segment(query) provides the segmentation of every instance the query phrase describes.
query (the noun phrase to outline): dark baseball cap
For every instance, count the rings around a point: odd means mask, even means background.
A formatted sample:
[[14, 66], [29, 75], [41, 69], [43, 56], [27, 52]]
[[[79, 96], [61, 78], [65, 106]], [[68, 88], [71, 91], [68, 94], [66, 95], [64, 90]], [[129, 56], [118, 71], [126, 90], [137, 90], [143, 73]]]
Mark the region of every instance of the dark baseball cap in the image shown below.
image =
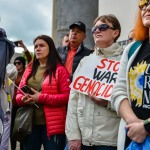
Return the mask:
[[79, 28], [79, 29], [85, 33], [86, 33], [86, 28], [85, 24], [79, 21], [78, 21], [76, 22], [75, 22], [68, 27], [71, 29], [75, 27], [75, 26]]

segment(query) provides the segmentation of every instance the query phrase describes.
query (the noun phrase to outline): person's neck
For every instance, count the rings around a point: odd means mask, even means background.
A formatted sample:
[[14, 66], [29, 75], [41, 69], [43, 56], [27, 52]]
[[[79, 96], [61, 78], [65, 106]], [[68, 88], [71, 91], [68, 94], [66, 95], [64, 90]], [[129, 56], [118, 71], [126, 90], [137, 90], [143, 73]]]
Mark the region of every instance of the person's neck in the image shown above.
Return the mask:
[[45, 64], [40, 64], [40, 67], [45, 67], [47, 65]]
[[80, 44], [78, 43], [70, 43], [70, 48], [73, 49], [77, 49], [78, 48]]
[[104, 43], [106, 42], [102, 43], [101, 41], [101, 43], [97, 43], [96, 46], [99, 48], [105, 48], [109, 47], [114, 43], [112, 41], [110, 42]]
[[24, 69], [22, 68], [18, 70], [18, 75], [22, 75], [24, 73]]
[[46, 62], [44, 61], [40, 61], [40, 67], [42, 67], [46, 66]]

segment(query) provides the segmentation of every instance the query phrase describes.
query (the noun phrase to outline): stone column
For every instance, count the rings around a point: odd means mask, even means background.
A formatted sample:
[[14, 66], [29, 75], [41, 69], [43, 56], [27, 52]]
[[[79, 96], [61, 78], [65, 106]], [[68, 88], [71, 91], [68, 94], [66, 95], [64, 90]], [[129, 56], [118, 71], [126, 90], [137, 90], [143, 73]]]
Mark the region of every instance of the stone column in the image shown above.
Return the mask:
[[90, 49], [94, 47], [94, 43], [93, 38], [91, 31], [91, 27], [92, 29], [94, 19], [98, 16], [98, 0], [53, 0], [53, 28], [52, 35], [55, 42], [56, 46], [61, 46], [61, 42], [62, 38], [65, 34], [69, 32], [69, 25], [76, 21], [80, 21], [86, 24], [86, 40], [84, 41], [84, 45]]

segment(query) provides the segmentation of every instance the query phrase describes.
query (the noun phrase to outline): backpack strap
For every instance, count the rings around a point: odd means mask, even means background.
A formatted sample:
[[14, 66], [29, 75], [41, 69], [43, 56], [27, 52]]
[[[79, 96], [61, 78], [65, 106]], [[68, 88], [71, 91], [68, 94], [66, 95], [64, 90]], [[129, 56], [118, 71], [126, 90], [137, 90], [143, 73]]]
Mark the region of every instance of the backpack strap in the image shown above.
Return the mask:
[[128, 59], [130, 59], [130, 58], [136, 50], [142, 43], [142, 41], [135, 41], [131, 47], [130, 48], [128, 55]]

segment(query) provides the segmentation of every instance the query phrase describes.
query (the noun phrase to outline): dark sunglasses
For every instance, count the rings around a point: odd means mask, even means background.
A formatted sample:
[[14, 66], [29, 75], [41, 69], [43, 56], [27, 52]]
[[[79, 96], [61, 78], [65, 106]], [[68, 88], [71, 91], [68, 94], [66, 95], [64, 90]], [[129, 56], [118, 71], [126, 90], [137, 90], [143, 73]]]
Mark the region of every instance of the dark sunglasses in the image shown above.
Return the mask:
[[14, 65], [18, 65], [16, 64], [21, 65], [21, 62], [14, 62]]
[[98, 29], [100, 31], [106, 31], [108, 29], [112, 29], [113, 30], [115, 28], [108, 26], [110, 25], [104, 24], [102, 24], [98, 26], [94, 26], [92, 29], [92, 33], [93, 33]]
[[128, 38], [128, 41], [133, 41], [133, 38]]

